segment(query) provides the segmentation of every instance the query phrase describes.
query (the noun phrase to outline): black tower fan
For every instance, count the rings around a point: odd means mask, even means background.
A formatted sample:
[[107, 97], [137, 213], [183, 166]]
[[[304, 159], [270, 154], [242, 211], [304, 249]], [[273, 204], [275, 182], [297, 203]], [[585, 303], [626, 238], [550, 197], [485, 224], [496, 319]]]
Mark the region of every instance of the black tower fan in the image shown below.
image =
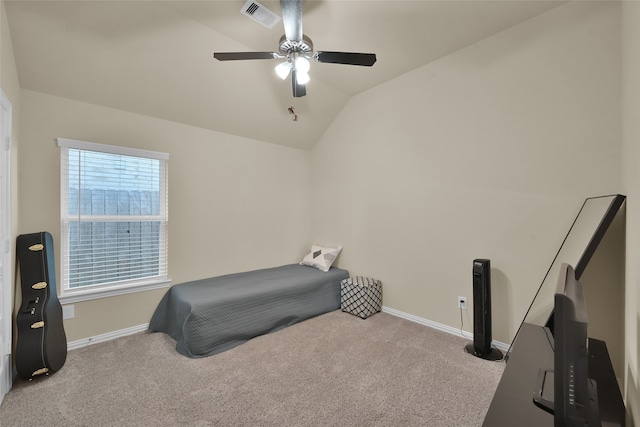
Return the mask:
[[491, 311], [491, 292], [490, 259], [475, 259], [473, 262], [473, 298], [474, 312], [473, 316], [474, 322], [473, 326], [474, 332], [473, 344], [468, 344], [464, 349], [469, 353], [481, 358], [488, 360], [501, 360], [503, 356], [499, 350], [491, 347], [492, 338]]

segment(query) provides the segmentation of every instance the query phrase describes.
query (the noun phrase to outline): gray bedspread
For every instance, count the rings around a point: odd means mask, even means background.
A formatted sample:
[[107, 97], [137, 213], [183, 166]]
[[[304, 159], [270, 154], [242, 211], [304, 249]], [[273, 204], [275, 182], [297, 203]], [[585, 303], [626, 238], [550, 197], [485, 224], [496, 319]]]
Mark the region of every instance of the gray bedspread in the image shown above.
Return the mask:
[[171, 287], [163, 297], [151, 319], [149, 329], [166, 333], [177, 341], [176, 350], [183, 355], [194, 358], [212, 355], [232, 348], [260, 335], [273, 332], [306, 319], [340, 308], [340, 282], [349, 276], [348, 271], [333, 267], [327, 273], [308, 266], [294, 264], [228, 275], [188, 282]]

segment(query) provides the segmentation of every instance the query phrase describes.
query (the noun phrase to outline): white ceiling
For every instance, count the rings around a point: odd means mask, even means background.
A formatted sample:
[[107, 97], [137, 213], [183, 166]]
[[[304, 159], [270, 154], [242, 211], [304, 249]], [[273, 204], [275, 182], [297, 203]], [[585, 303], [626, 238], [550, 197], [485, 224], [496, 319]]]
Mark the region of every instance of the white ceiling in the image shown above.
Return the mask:
[[[219, 62], [212, 57], [214, 51], [277, 51], [279, 38], [283, 33], [282, 21], [270, 30], [240, 13], [245, 0], [154, 1], [150, 0], [66, 1], [5, 1], [21, 88], [28, 89], [241, 136], [309, 150], [351, 97], [559, 5], [562, 1], [490, 0], [400, 1], [364, 0], [305, 0], [303, 7], [303, 30], [313, 41], [316, 50], [376, 53], [378, 60], [372, 68], [334, 64], [312, 63], [306, 97], [292, 99], [290, 80], [282, 81], [274, 73], [275, 60]], [[269, 9], [280, 14], [279, 1], [260, 1]], [[293, 104], [300, 118], [293, 122], [287, 108]]]

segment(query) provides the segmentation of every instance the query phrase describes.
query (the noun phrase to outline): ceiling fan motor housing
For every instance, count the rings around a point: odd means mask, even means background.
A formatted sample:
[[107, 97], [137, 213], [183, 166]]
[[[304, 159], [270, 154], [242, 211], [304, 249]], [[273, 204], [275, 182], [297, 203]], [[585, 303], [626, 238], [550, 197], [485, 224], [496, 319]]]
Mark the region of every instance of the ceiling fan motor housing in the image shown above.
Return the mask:
[[280, 38], [279, 45], [279, 50], [282, 55], [288, 56], [294, 52], [299, 55], [310, 56], [313, 52], [313, 44], [310, 38], [303, 34], [302, 40], [298, 41], [293, 41], [286, 38], [286, 35], [284, 35]]

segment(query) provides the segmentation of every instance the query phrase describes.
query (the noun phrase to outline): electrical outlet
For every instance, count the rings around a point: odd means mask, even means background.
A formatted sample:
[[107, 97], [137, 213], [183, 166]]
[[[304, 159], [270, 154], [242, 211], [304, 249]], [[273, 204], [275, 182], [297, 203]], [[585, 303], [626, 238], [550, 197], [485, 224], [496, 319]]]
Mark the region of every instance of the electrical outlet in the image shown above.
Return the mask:
[[458, 304], [458, 308], [465, 310], [467, 309], [467, 298], [462, 296], [459, 296], [457, 300]]
[[74, 318], [74, 305], [65, 305], [63, 306], [62, 307], [63, 315], [63, 319], [69, 319]]

